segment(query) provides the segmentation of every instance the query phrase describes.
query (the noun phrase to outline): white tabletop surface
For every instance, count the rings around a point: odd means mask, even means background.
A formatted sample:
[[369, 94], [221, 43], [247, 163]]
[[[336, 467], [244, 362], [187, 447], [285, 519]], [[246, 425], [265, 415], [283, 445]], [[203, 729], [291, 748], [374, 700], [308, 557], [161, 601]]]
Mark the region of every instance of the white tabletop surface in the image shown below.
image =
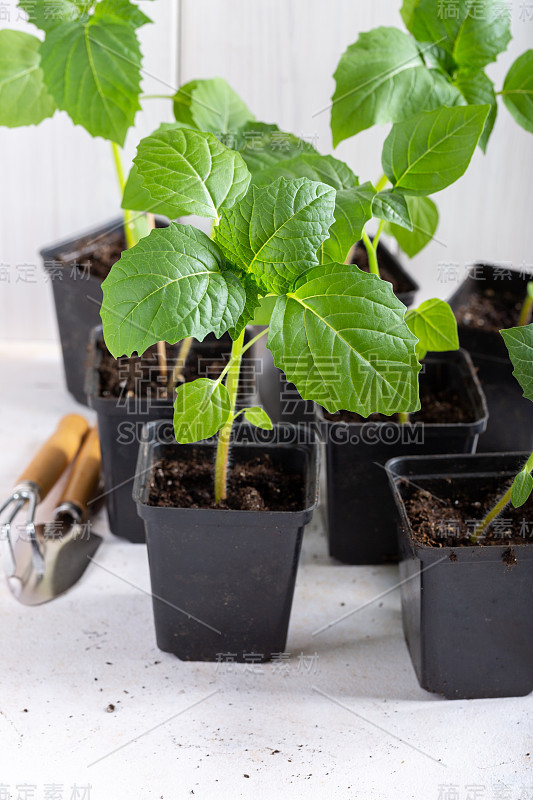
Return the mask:
[[[93, 525], [106, 538], [89, 569], [71, 592], [45, 605], [29, 608], [18, 603], [0, 580], [0, 649], [3, 677], [0, 698], [0, 800], [144, 800], [148, 798], [321, 798], [360, 800], [533, 800], [533, 697], [468, 701], [446, 701], [419, 688], [402, 636], [397, 567], [346, 567], [329, 560], [320, 507], [306, 533], [295, 595], [285, 664], [260, 666], [185, 663], [157, 649], [154, 638], [146, 547], [121, 541], [109, 533], [104, 511]], [[73, 401], [65, 390], [57, 346], [50, 344], [12, 343], [1, 348], [2, 443], [0, 469], [1, 497], [8, 494], [18, 473], [65, 412], [76, 410], [93, 417]], [[313, 632], [351, 610], [346, 619], [316, 636]]]

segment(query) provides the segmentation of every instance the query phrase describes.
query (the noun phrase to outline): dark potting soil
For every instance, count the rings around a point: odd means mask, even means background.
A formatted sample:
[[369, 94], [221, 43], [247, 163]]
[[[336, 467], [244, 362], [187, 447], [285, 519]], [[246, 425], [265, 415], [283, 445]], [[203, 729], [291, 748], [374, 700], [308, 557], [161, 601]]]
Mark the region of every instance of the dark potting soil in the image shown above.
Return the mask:
[[516, 294], [509, 291], [498, 290], [488, 287], [481, 292], [471, 295], [463, 305], [459, 306], [455, 313], [458, 324], [462, 326], [494, 332], [498, 332], [502, 329], [517, 326], [524, 298], [517, 298]]
[[[511, 484], [511, 479], [489, 478], [469, 478], [463, 485], [449, 478], [440, 478], [424, 482], [424, 487], [410, 483], [407, 478], [401, 478], [398, 483], [416, 542], [433, 547], [460, 547], [472, 545], [470, 538], [479, 523]], [[522, 544], [533, 541], [533, 497], [525, 505], [515, 509], [511, 504], [496, 518], [478, 543], [483, 545]], [[506, 553], [507, 563], [512, 563], [515, 557], [513, 553]]]
[[[454, 388], [446, 386], [435, 389], [431, 386], [424, 385], [424, 376], [422, 373], [420, 381], [420, 392], [421, 410], [410, 415], [410, 423], [438, 423], [442, 424], [467, 423], [474, 421], [471, 404], [467, 396], [461, 394]], [[341, 411], [334, 414], [324, 412], [325, 418], [333, 422], [359, 423], [364, 422], [398, 422], [398, 413], [391, 416], [375, 413], [366, 418], [356, 413], [347, 411]]]
[[[411, 291], [412, 287], [407, 278], [397, 271], [394, 265], [383, 251], [379, 251], [378, 264], [381, 278], [391, 283], [395, 294], [408, 292]], [[365, 246], [360, 243], [356, 244], [351, 263], [356, 265], [365, 272], [369, 272], [369, 268], [368, 255]]]
[[154, 465], [150, 482], [149, 504], [166, 507], [268, 511], [294, 511], [304, 508], [304, 481], [302, 475], [288, 472], [278, 465], [274, 465], [270, 457], [266, 454], [243, 463], [234, 464], [229, 470], [227, 499], [217, 504], [214, 499], [214, 451], [212, 455], [195, 448], [186, 460], [170, 460], [162, 458]]
[[[151, 346], [141, 357], [135, 356], [129, 358], [124, 356], [116, 359], [109, 353], [103, 339], [99, 339], [97, 346], [102, 355], [99, 370], [99, 394], [103, 397], [147, 397], [164, 400], [168, 398], [167, 387], [167, 380], [161, 375], [156, 345]], [[224, 338], [220, 342], [220, 350], [208, 355], [190, 350], [182, 375], [182, 382], [194, 380], [199, 377], [216, 379], [225, 367], [230, 355], [231, 343]], [[166, 344], [167, 366], [169, 376], [179, 354], [180, 344], [172, 345]], [[246, 373], [243, 369], [244, 379], [239, 390], [239, 395], [245, 394], [251, 388], [246, 386]], [[246, 359], [250, 350], [242, 357]]]
[[117, 262], [126, 246], [123, 230], [119, 230], [96, 237], [87, 237], [76, 242], [75, 246], [63, 253], [57, 255], [56, 260], [67, 266], [75, 266], [86, 278], [89, 274], [99, 280], [105, 280], [113, 264]]

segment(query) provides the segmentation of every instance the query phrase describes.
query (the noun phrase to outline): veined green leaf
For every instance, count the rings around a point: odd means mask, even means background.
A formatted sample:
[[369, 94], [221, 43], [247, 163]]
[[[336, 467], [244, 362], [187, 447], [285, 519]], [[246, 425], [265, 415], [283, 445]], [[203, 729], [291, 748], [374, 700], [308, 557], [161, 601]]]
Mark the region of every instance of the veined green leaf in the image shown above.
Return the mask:
[[516, 508], [520, 507], [525, 504], [533, 490], [533, 478], [527, 469], [522, 469], [515, 477], [512, 486], [511, 499], [512, 505]]
[[456, 318], [448, 303], [436, 298], [432, 298], [422, 303], [418, 308], [408, 310], [404, 318], [409, 328], [419, 341], [417, 347], [417, 356], [420, 360], [429, 352], [443, 352], [457, 350], [459, 346]]
[[502, 91], [503, 101], [515, 120], [527, 131], [533, 132], [533, 50], [528, 50], [516, 59], [507, 74]]
[[192, 443], [206, 439], [217, 433], [228, 420], [231, 409], [231, 403], [229, 393], [223, 384], [209, 379], [201, 378], [183, 384], [176, 389], [174, 405], [174, 430], [176, 441], [180, 443]]
[[345, 409], [367, 416], [375, 411], [390, 415], [400, 411], [413, 411], [419, 409], [417, 376], [420, 367], [415, 358], [416, 339], [404, 321], [405, 307], [394, 295], [390, 284], [351, 265], [329, 264], [315, 267], [299, 279], [295, 290], [278, 299], [272, 317], [267, 345], [273, 354], [275, 363], [295, 385], [303, 399], [313, 400], [331, 412]]
[[267, 186], [278, 178], [295, 179], [303, 177], [329, 185], [337, 190], [352, 189], [358, 185], [358, 179], [350, 168], [343, 162], [330, 156], [326, 156], [311, 152], [304, 152], [293, 158], [279, 161], [254, 175], [252, 183], [258, 186]]
[[252, 322], [253, 325], [260, 326], [268, 326], [276, 303], [278, 295], [269, 294], [262, 297], [261, 298], [255, 312]]
[[455, 78], [455, 83], [459, 89], [468, 104], [481, 105], [490, 104], [490, 110], [479, 143], [480, 148], [485, 152], [497, 115], [497, 101], [493, 83], [482, 70], [475, 71], [464, 69], [459, 69]]
[[412, 258], [425, 247], [432, 238], [437, 228], [439, 219], [438, 210], [434, 202], [428, 197], [406, 195], [406, 199], [412, 224], [413, 230], [409, 231], [393, 223], [386, 223], [384, 230], [395, 238], [403, 251]]
[[62, 23], [48, 32], [41, 48], [41, 63], [45, 84], [60, 109], [67, 112], [75, 124], [80, 124], [93, 136], [99, 136], [122, 145], [128, 130], [133, 124], [136, 112], [139, 108], [141, 54], [136, 34], [132, 26], [113, 18], [105, 21], [94, 16], [85, 23], [78, 21]]
[[136, 29], [153, 21], [139, 9], [135, 3], [130, 0], [100, 0], [95, 7], [94, 16], [95, 19], [100, 19], [104, 22], [111, 17], [114, 17], [120, 21], [130, 25]]
[[190, 106], [190, 113], [195, 124], [199, 130], [208, 131], [218, 135], [239, 132], [247, 122], [253, 120], [254, 116], [244, 102], [225, 80], [221, 78], [194, 81]]
[[336, 192], [334, 215], [334, 222], [330, 228], [328, 237], [320, 247], [317, 253], [320, 263], [345, 262], [351, 248], [361, 237], [364, 226], [372, 217], [372, 203], [377, 191], [369, 181], [352, 189], [340, 190]]
[[335, 73], [336, 87], [332, 100], [331, 125], [334, 146], [372, 125], [405, 120], [422, 110], [430, 110], [443, 105], [452, 106], [461, 101], [460, 93], [440, 71], [430, 69], [425, 65], [418, 46], [411, 36], [394, 27], [379, 27], [369, 32], [360, 34], [358, 40], [348, 48], [342, 56]]
[[532, 324], [501, 330], [500, 332], [505, 342], [513, 367], [513, 375], [519, 383], [522, 388], [524, 396], [533, 402], [533, 322]]
[[457, 65], [469, 68], [481, 68], [495, 60], [499, 54], [505, 50], [511, 38], [509, 9], [505, 0], [454, 0], [444, 3], [440, 0], [421, 0], [404, 16], [404, 21], [415, 38], [420, 42], [434, 43], [451, 55]]
[[412, 232], [413, 227], [406, 197], [400, 192], [388, 189], [377, 193], [373, 200], [372, 209], [373, 216], [379, 219], [391, 222]]
[[201, 340], [212, 331], [218, 338], [238, 322], [245, 305], [245, 291], [233, 273], [227, 271], [223, 256], [218, 247], [204, 234], [194, 227], [171, 223], [168, 228], [156, 229], [130, 249], [125, 251], [102, 284], [103, 302], [101, 313], [104, 337], [107, 347], [115, 357], [125, 354], [131, 356], [132, 352], [143, 353], [150, 345], [162, 340], [172, 343], [191, 336]]
[[36, 37], [21, 31], [2, 29], [0, 33], [0, 124], [9, 127], [37, 124], [54, 113], [56, 106], [43, 81], [43, 74], [40, 64], [40, 49], [41, 43]]
[[265, 293], [286, 291], [303, 271], [318, 263], [316, 252], [326, 237], [334, 218], [335, 192], [331, 187], [303, 178], [288, 181], [280, 177], [268, 187], [251, 187], [245, 197], [229, 209], [222, 209], [220, 224], [215, 230], [214, 238], [230, 262], [246, 273], [250, 274]]
[[224, 143], [241, 154], [254, 178], [260, 171], [281, 161], [291, 159], [303, 153], [318, 153], [312, 144], [290, 133], [280, 130], [277, 125], [254, 121], [247, 122], [240, 132], [235, 135], [221, 136]]
[[473, 106], [443, 107], [433, 111], [421, 112], [408, 121], [394, 124], [384, 143], [382, 154], [382, 164], [384, 171], [394, 188], [403, 190], [405, 194], [426, 195], [443, 189], [454, 182], [465, 172], [483, 130], [490, 106]]
[[254, 426], [266, 430], [273, 430], [273, 424], [267, 413], [263, 408], [256, 406], [244, 409], [244, 416], [247, 422], [248, 422]]
[[232, 269], [237, 276], [239, 281], [243, 287], [245, 292], [245, 303], [244, 308], [235, 326], [229, 328], [229, 334], [233, 340], [237, 339], [244, 328], [253, 320], [257, 310], [260, 305], [260, 299], [263, 292], [252, 277], [247, 273], [235, 269], [233, 264]]
[[143, 188], [147, 191], [154, 202], [163, 204], [170, 218], [193, 214], [218, 220], [219, 210], [230, 207], [246, 193], [251, 176], [240, 155], [226, 147], [212, 134], [183, 127], [175, 129], [157, 131], [139, 142], [134, 163]]
[[413, 22], [414, 15], [419, 4], [420, 4], [421, 0], [404, 0], [400, 12], [400, 14], [405, 25], [408, 30], [412, 30], [411, 29]]

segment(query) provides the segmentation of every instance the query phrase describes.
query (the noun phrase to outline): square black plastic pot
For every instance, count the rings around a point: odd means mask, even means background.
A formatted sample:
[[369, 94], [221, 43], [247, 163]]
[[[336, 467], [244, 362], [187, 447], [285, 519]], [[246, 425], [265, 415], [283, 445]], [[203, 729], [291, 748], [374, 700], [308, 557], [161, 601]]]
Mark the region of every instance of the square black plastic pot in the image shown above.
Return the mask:
[[[123, 217], [94, 228], [41, 250], [44, 268], [49, 274], [52, 287], [63, 360], [67, 389], [80, 404], [87, 404], [85, 389], [85, 371], [87, 363], [87, 346], [91, 330], [100, 323], [100, 309], [102, 300], [101, 279], [84, 272], [73, 265], [58, 260], [58, 256], [76, 251], [81, 243], [88, 239], [100, 239], [122, 228], [124, 223]], [[162, 218], [156, 218], [157, 227], [165, 227], [169, 222]]]
[[[259, 340], [257, 349], [258, 357], [261, 361], [261, 368], [258, 372], [258, 388], [262, 403], [273, 422], [300, 423], [313, 423], [314, 417], [314, 404], [301, 398], [294, 384], [288, 382], [283, 372], [275, 366], [271, 352], [267, 349], [265, 338]], [[405, 270], [398, 259], [380, 242], [378, 246], [378, 263], [380, 267], [403, 283], [404, 291], [397, 292], [397, 296], [408, 308], [413, 302], [419, 286]], [[361, 240], [356, 246], [362, 247], [366, 262], [366, 250]]]
[[182, 458], [195, 449], [207, 449], [215, 460], [216, 441], [210, 440], [194, 445], [180, 445], [169, 441], [168, 422], [154, 422], [145, 427], [146, 442], [141, 445], [133, 494], [140, 515], [145, 522], [157, 644], [160, 649], [188, 661], [217, 661], [224, 655], [236, 661], [245, 661], [254, 655], [258, 661], [265, 661], [285, 649], [304, 526], [311, 519], [318, 495], [319, 447], [309, 436], [307, 443], [291, 443], [279, 436], [281, 430], [275, 428], [266, 443], [238, 442], [232, 446], [232, 463], [243, 463], [265, 453], [276, 463], [302, 475], [305, 487], [305, 504], [301, 511], [240, 511], [148, 506], [149, 484], [153, 464], [160, 458]]
[[387, 470], [399, 513], [400, 581], [404, 635], [420, 685], [429, 691], [439, 693], [450, 699], [519, 696], [528, 694], [533, 688], [533, 544], [512, 545], [516, 563], [508, 566], [508, 545], [478, 545], [463, 547], [430, 547], [416, 543], [401, 493], [400, 481], [407, 479], [424, 488], [430, 484], [443, 497], [454, 492], [454, 487], [490, 477], [501, 478], [503, 488], [522, 466], [528, 453], [397, 458], [387, 462]]
[[487, 410], [483, 394], [470, 358], [466, 352], [460, 350], [455, 352], [431, 354], [426, 358], [420, 381], [437, 386], [448, 384], [467, 399], [472, 411], [472, 423], [424, 423], [402, 424], [395, 422], [363, 422], [357, 423], [331, 422], [325, 418], [322, 409], [317, 408], [317, 416], [325, 443], [327, 478], [327, 519], [329, 550], [331, 556], [347, 564], [376, 564], [398, 560], [396, 529], [397, 520], [395, 504], [388, 483], [384, 467], [386, 461], [395, 456], [441, 453], [466, 453], [475, 451], [477, 439], [487, 424]]
[[[485, 432], [480, 436], [477, 451], [482, 452], [506, 452], [533, 447], [533, 404], [523, 396], [522, 389], [512, 374], [513, 368], [501, 333], [459, 325], [460, 345], [470, 353], [486, 397], [489, 414], [489, 421]], [[454, 311], [466, 303], [470, 297], [488, 288], [498, 291], [510, 292], [516, 296], [517, 302], [521, 302], [526, 298], [528, 277], [496, 265], [486, 264], [476, 264], [471, 270], [467, 278], [450, 298], [449, 303]]]
[[[114, 535], [136, 543], [143, 543], [145, 539], [144, 524], [138, 515], [131, 494], [143, 424], [154, 420], [173, 418], [173, 400], [142, 397], [119, 398], [115, 397], [102, 397], [99, 392], [100, 377], [99, 371], [102, 355], [96, 344], [102, 337], [102, 325], [91, 330], [86, 375], [86, 392], [89, 406], [96, 411], [102, 458], [105, 496], [110, 528]], [[220, 341], [210, 335], [202, 342], [193, 342], [189, 357], [206, 357], [220, 350]], [[254, 405], [254, 396], [239, 398], [239, 405]], [[228, 341], [228, 352], [232, 345]]]

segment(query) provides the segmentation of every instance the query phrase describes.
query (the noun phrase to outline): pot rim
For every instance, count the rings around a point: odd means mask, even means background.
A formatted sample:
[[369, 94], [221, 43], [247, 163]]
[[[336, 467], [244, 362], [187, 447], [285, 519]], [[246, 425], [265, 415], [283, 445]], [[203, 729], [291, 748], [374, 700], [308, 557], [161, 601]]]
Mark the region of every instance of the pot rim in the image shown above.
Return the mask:
[[[430, 477], [432, 473], [423, 473], [424, 462], [430, 461], [434, 464], [441, 464], [449, 468], [435, 473], [435, 477], [447, 477], [453, 480], [460, 480], [462, 474], [466, 477], [485, 477], [497, 475], [504, 477], [513, 477], [516, 473], [509, 463], [507, 470], [497, 469], [489, 466], [497, 458], [524, 462], [530, 453], [519, 451], [506, 453], [483, 453], [420, 455], [416, 456], [401, 456], [390, 459], [386, 462], [385, 467], [400, 519], [399, 533], [407, 540], [412, 557], [435, 563], [442, 561], [450, 564], [469, 563], [493, 561], [501, 561], [502, 555], [512, 547], [520, 552], [521, 557], [533, 558], [533, 542], [496, 544], [490, 545], [479, 544], [436, 547], [417, 542], [414, 536], [413, 529], [397, 484], [406, 475], [398, 469], [403, 465], [413, 465], [421, 468], [410, 476], [416, 479]], [[487, 469], [465, 470], [458, 474], [458, 467], [464, 466], [468, 468], [468, 464], [477, 461], [487, 461]], [[449, 556], [453, 553], [457, 560], [452, 561]]]
[[[155, 506], [147, 503], [142, 497], [146, 495], [147, 485], [154, 461], [154, 452], [157, 445], [157, 430], [163, 425], [169, 425], [169, 420], [162, 419], [144, 423], [141, 443], [140, 443], [132, 495], [134, 501], [137, 505], [140, 516], [142, 516], [140, 509], [148, 509], [152, 512], [172, 514], [177, 511], [188, 516], [196, 514], [203, 516], [204, 524], [209, 525], [221, 512], [226, 516], [232, 515], [235, 520], [249, 521], [262, 519], [279, 520], [294, 518], [303, 515], [309, 516], [316, 508], [318, 501], [321, 452], [320, 443], [313, 431], [306, 432], [311, 440], [305, 443], [273, 442], [262, 443], [258, 442], [236, 441], [231, 444], [232, 449], [242, 449], [253, 446], [268, 449], [299, 449], [308, 453], [306, 468], [303, 477], [306, 490], [306, 499], [311, 498], [301, 509], [289, 511], [262, 511], [227, 509], [203, 509], [185, 508], [178, 506]], [[216, 447], [217, 441], [213, 438], [185, 445], [174, 442], [168, 444], [174, 448], [208, 447], [212, 449]], [[279, 423], [274, 426], [274, 431], [289, 429], [290, 425]]]

